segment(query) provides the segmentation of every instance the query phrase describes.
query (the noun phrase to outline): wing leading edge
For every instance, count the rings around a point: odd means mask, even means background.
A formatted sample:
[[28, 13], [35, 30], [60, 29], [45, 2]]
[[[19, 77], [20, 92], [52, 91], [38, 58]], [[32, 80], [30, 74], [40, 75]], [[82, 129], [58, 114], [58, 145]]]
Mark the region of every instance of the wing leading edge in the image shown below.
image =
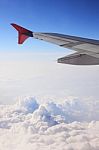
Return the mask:
[[24, 28], [20, 26], [15, 24], [11, 24], [18, 32], [18, 44], [22, 44], [27, 38], [32, 37], [36, 39], [42, 40], [58, 45], [62, 47], [71, 49], [77, 51], [77, 52], [59, 59], [56, 61], [59, 63], [69, 64], [76, 65], [99, 65], [99, 40], [96, 40], [84, 38], [72, 36], [59, 34], [57, 33], [45, 33], [33, 32]]

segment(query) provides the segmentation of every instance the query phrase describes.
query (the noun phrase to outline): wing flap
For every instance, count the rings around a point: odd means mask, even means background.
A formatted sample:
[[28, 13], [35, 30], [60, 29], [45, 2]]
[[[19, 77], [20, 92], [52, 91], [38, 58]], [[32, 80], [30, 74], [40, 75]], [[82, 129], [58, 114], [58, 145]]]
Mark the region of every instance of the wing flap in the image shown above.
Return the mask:
[[56, 61], [59, 63], [67, 64], [78, 65], [99, 65], [99, 59], [92, 56], [86, 55], [88, 54], [82, 54], [77, 52], [75, 53], [62, 58], [60, 58]]

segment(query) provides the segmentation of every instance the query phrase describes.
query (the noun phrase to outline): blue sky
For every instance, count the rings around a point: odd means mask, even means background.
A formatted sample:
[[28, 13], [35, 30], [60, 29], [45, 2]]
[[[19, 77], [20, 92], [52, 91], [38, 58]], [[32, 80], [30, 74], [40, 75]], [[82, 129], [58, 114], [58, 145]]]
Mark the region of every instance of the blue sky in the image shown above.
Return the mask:
[[22, 45], [17, 45], [17, 33], [10, 23], [16, 23], [29, 29], [33, 31], [40, 32], [54, 32], [78, 36], [93, 38], [99, 39], [99, 1], [85, 0], [82, 1], [78, 0], [31, 0], [15, 0], [17, 1], [9, 0], [0, 0], [0, 37], [1, 35], [0, 42], [1, 42], [0, 47], [0, 102], [8, 103], [12, 103], [15, 98], [19, 96], [31, 96], [50, 97], [55, 97], [60, 100], [70, 96], [82, 98], [83, 97], [92, 97], [96, 100], [99, 96], [98, 92], [99, 86], [98, 82], [99, 80], [99, 66], [74, 66], [58, 64], [56, 63], [56, 59], [64, 56], [71, 51], [49, 43], [37, 40], [29, 39]]
[[57, 47], [44, 42], [35, 41], [31, 40], [31, 39], [27, 41], [27, 45], [26, 43], [22, 46], [21, 47], [16, 44], [17, 39], [16, 33], [12, 27], [9, 24], [13, 22], [21, 25], [32, 30], [32, 31], [51, 32], [56, 32], [66, 34], [81, 36], [86, 37], [99, 39], [99, 4], [98, 0], [82, 0], [84, 1], [78, 0], [56, 0], [58, 1], [52, 0], [15, 0], [17, 1], [9, 0], [11, 1], [5, 0], [1, 0], [0, 3], [0, 10], [1, 38], [1, 44], [0, 51], [22, 51], [20, 50], [27, 51], [38, 51], [49, 51], [60, 51], [60, 48]]

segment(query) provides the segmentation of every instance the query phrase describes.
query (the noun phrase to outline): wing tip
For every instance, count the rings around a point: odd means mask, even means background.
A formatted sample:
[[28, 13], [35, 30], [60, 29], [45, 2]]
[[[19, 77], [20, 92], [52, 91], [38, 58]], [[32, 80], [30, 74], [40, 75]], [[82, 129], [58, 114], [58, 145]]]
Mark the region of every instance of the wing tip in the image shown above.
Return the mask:
[[18, 44], [23, 44], [26, 39], [30, 37], [33, 37], [33, 32], [25, 28], [23, 28], [23, 27], [16, 24], [15, 23], [11, 23], [11, 24], [18, 32]]

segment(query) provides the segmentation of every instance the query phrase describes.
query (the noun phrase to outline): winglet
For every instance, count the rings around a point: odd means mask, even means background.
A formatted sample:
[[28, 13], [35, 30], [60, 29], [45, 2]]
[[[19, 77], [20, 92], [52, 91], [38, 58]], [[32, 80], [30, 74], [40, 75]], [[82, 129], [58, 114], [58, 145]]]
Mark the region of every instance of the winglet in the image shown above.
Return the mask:
[[20, 26], [16, 24], [12, 23], [11, 25], [18, 31], [18, 44], [22, 44], [27, 38], [32, 37], [33, 37], [33, 32]]

